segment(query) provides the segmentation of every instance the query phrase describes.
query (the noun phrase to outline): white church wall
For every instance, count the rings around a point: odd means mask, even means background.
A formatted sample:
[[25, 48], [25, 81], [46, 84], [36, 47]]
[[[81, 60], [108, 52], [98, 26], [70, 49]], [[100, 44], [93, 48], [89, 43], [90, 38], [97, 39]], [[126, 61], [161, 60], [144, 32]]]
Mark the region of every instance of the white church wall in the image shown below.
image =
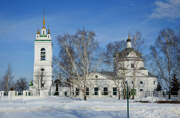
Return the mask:
[[158, 81], [157, 83], [157, 78], [155, 77], [148, 77], [148, 84], [147, 89], [150, 91], [154, 91], [157, 87]]
[[8, 97], [11, 98], [16, 96], [16, 92], [14, 91], [9, 91], [8, 93]]
[[[134, 64], [134, 68], [139, 69], [139, 68], [143, 68], [144, 66], [144, 62], [142, 60], [138, 60], [134, 61], [133, 59], [129, 59], [128, 61], [118, 62], [120, 63], [119, 66], [121, 65], [123, 67], [127, 69], [133, 69], [131, 65], [132, 64]], [[123, 64], [122, 65], [122, 63], [123, 63]]]
[[59, 87], [59, 96], [66, 96], [66, 97], [70, 96], [70, 87]]
[[[134, 70], [130, 69], [132, 70], [118, 70], [117, 72], [118, 76], [123, 76], [121, 75], [130, 76], [135, 76], [133, 75], [138, 76], [144, 76], [142, 77], [147, 76], [148, 76], [148, 70]], [[135, 71], [135, 75], [134, 73]]]

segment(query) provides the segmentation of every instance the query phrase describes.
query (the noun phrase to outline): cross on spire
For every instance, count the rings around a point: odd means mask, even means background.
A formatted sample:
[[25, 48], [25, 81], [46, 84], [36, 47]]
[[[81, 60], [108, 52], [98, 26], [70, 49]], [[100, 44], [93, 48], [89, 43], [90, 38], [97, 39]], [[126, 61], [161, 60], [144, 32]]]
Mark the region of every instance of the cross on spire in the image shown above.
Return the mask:
[[45, 11], [43, 9], [43, 28], [45, 28]]

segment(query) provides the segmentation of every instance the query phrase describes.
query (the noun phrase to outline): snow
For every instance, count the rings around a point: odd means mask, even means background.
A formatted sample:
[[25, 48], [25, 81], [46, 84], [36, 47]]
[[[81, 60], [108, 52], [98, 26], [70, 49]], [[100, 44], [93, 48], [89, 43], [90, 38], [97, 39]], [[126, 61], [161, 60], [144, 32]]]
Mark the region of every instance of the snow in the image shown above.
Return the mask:
[[[0, 97], [0, 118], [125, 118], [127, 117], [126, 112], [126, 100], [120, 100], [120, 101], [114, 98], [93, 98], [89, 99], [86, 101], [81, 100], [77, 98], [59, 97], [18, 97], [12, 98], [4, 97]], [[180, 118], [180, 105], [178, 104], [167, 104], [145, 103], [139, 103], [134, 101], [130, 101], [130, 118]]]

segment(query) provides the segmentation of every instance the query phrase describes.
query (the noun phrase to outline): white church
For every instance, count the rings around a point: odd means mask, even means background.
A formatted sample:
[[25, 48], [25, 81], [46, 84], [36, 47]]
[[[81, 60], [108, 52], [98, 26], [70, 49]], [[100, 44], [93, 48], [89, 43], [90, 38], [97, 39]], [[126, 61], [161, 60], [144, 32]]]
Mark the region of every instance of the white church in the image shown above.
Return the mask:
[[[118, 97], [118, 95], [122, 97], [125, 88], [124, 86], [128, 84], [129, 90], [133, 89], [135, 92], [135, 98], [151, 96], [157, 87], [157, 78], [148, 72], [148, 71], [144, 66], [144, 61], [140, 53], [134, 50], [131, 45], [131, 40], [128, 35], [127, 43], [127, 47], [120, 52], [114, 55], [114, 72], [94, 72], [90, 74], [87, 80], [86, 95], [88, 97]], [[53, 82], [53, 68], [52, 63], [53, 59], [52, 48], [52, 42], [50, 30], [46, 28], [44, 17], [43, 20], [43, 26], [41, 30], [36, 32], [36, 37], [34, 43], [34, 66], [33, 81], [29, 87], [29, 90], [23, 92], [23, 96], [49, 96], [54, 95], [57, 91], [59, 96], [65, 96], [78, 97], [82, 98], [83, 96], [82, 92], [76, 85], [72, 86], [56, 86]], [[144, 94], [148, 92], [150, 94]], [[15, 93], [12, 94], [15, 95]]]
[[[87, 97], [108, 97], [106, 96], [113, 97], [119, 97], [118, 95], [119, 93], [121, 98], [124, 97], [125, 93], [124, 88], [125, 90], [128, 83], [129, 91], [133, 89], [135, 97], [136, 98], [142, 97], [153, 96], [154, 91], [157, 87], [157, 78], [148, 72], [148, 71], [144, 66], [144, 61], [141, 56], [141, 54], [133, 49], [131, 45], [131, 41], [130, 37], [128, 37], [127, 42], [127, 46], [125, 49], [120, 52], [115, 54], [114, 57], [114, 72], [95, 72], [90, 74], [88, 79], [87, 80], [87, 84], [86, 93]], [[84, 95], [76, 85], [73, 87], [71, 92], [73, 93], [72, 95], [77, 97], [81, 97]]]

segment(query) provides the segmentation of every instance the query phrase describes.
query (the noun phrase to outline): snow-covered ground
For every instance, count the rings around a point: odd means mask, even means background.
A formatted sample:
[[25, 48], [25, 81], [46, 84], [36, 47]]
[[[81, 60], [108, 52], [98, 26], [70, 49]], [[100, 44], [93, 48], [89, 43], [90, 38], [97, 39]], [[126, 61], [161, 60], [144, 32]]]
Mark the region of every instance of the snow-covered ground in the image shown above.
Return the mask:
[[[98, 99], [92, 98], [85, 101], [77, 99], [68, 98], [60, 97], [46, 97], [48, 98], [40, 97], [18, 97], [9, 99], [5, 97], [4, 98], [0, 98], [0, 118], [126, 118], [126, 100], [120, 100], [109, 98], [100, 98]], [[130, 118], [180, 118], [180, 104], [166, 104], [146, 103], [138, 103], [131, 101], [130, 102]]]

